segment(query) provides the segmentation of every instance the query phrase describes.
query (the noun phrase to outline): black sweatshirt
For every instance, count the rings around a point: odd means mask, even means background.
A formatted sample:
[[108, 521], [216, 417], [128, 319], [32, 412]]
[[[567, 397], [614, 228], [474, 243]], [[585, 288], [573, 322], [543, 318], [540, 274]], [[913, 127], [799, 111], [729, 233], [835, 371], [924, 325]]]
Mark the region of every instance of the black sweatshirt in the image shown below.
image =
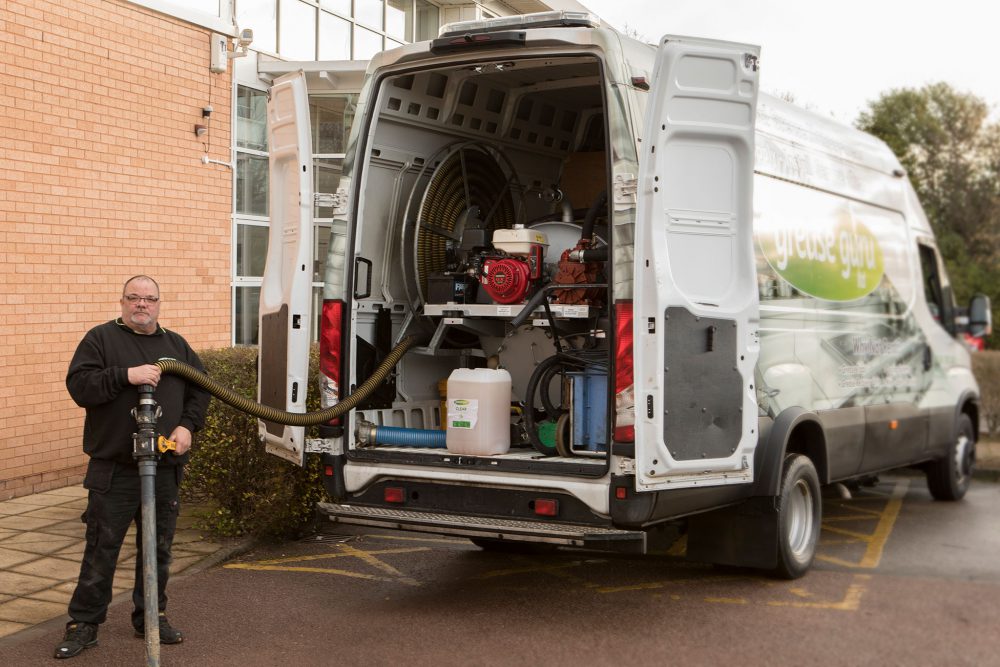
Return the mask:
[[[154, 334], [146, 335], [133, 332], [120, 318], [92, 328], [80, 343], [72, 359], [66, 380], [68, 391], [75, 402], [86, 410], [83, 438], [84, 451], [93, 459], [113, 460], [131, 466], [137, 465], [132, 456], [136, 423], [130, 411], [138, 405], [138, 387], [129, 383], [127, 371], [131, 367], [153, 363], [162, 358], [172, 358], [204, 371], [200, 360], [182, 336], [158, 326]], [[162, 409], [162, 414], [157, 423], [159, 433], [168, 437], [179, 424], [194, 433], [204, 425], [206, 409], [210, 398], [208, 393], [174, 375], [162, 375], [153, 397]], [[187, 462], [188, 454], [181, 456], [168, 452], [162, 456], [159, 465], [181, 465]]]

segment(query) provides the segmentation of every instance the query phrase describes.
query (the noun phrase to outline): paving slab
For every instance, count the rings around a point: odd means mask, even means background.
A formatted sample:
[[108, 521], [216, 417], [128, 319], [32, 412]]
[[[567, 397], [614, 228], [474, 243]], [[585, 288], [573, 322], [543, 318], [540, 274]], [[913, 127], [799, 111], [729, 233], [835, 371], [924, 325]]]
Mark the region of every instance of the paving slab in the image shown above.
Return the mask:
[[44, 509], [48, 506], [43, 505], [16, 503], [12, 501], [0, 502], [0, 516], [14, 516]]
[[9, 568], [9, 570], [17, 573], [50, 578], [63, 581], [78, 578], [80, 571], [80, 562], [52, 557], [43, 557], [26, 563]]
[[0, 637], [5, 637], [29, 628], [32, 627], [30, 624], [5, 621], [0, 621]]
[[4, 528], [25, 531], [35, 531], [60, 522], [58, 519], [32, 517], [23, 515], [16, 515], [0, 517], [0, 528]]
[[7, 602], [0, 603], [0, 620], [20, 623], [37, 624], [48, 620], [66, 612], [66, 606], [52, 602], [22, 598], [18, 598]]
[[48, 507], [30, 511], [21, 515], [36, 518], [67, 520], [73, 520], [77, 523], [81, 524], [80, 517], [81, 512], [75, 509], [58, 506], [53, 507]]
[[59, 497], [79, 498], [87, 496], [89, 492], [81, 485], [70, 485], [72, 486], [61, 487], [37, 494], [37, 496], [48, 497], [54, 496]]
[[61, 590], [57, 587], [42, 590], [25, 597], [21, 599], [27, 599], [38, 600], [48, 602], [58, 603], [65, 612], [76, 584], [75, 585], [75, 578], [73, 582], [63, 582], [70, 585], [68, 590]]
[[49, 588], [61, 582], [55, 579], [35, 576], [8, 571], [0, 571], [0, 594], [4, 594], [18, 596], [26, 596], [41, 590]]
[[31, 560], [37, 558], [36, 554], [16, 550], [6, 549], [0, 546], [0, 570], [7, 569]]
[[47, 555], [76, 543], [81, 537], [73, 537], [33, 532], [27, 532], [4, 540], [2, 544], [3, 548], [42, 555]]

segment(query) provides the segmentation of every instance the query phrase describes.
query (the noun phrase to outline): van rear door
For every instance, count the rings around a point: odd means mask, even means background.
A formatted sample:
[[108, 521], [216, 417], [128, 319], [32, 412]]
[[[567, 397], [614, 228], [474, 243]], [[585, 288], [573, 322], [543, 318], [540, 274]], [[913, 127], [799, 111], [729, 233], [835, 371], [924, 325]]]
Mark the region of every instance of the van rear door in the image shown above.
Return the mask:
[[752, 481], [757, 422], [754, 374], [758, 353], [758, 298], [752, 236], [752, 192], [759, 47], [695, 38], [668, 36], [660, 40], [640, 154], [640, 188], [635, 239], [634, 346], [637, 486], [644, 490], [687, 487]]
[[[260, 295], [259, 358], [260, 362], [258, 396], [260, 403], [290, 412], [305, 413], [308, 376], [311, 320], [313, 177], [308, 99], [305, 75], [299, 71], [280, 77], [272, 86], [267, 107], [269, 154], [269, 210], [270, 220], [269, 243]], [[293, 427], [259, 420], [259, 430], [267, 451], [302, 466], [304, 462], [305, 427]]]

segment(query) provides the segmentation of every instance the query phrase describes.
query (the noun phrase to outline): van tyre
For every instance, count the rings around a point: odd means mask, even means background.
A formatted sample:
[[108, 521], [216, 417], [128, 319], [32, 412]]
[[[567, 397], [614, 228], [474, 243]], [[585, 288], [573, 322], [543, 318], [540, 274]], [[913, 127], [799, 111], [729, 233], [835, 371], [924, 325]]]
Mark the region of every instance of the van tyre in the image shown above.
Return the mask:
[[778, 562], [773, 574], [781, 578], [794, 579], [803, 576], [810, 568], [814, 559], [821, 528], [822, 500], [818, 474], [809, 457], [797, 454], [789, 454], [784, 461], [778, 512]]
[[945, 457], [931, 462], [926, 467], [926, 475], [929, 491], [936, 500], [953, 501], [963, 499], [971, 482], [975, 456], [975, 433], [970, 416], [962, 413], [958, 420], [956, 436]]

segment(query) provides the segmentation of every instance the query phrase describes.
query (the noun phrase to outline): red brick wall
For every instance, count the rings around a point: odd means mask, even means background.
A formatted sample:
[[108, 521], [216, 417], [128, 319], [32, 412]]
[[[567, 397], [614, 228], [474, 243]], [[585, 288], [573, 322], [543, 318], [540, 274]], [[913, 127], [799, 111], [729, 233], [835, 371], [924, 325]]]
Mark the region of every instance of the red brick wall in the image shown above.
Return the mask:
[[[209, 31], [120, 0], [6, 0], [0, 4], [0, 380], [0, 500], [81, 481], [85, 460], [81, 448], [82, 411], [69, 399], [63, 382], [70, 358], [86, 329], [119, 315], [118, 299], [124, 278], [146, 272], [161, 282], [161, 324], [182, 333], [196, 350], [227, 346], [230, 340], [230, 269], [232, 173], [227, 167], [201, 164], [201, 156], [230, 161], [231, 72], [213, 75], [209, 70]], [[198, 139], [193, 130], [205, 105], [214, 107], [208, 135]]]

